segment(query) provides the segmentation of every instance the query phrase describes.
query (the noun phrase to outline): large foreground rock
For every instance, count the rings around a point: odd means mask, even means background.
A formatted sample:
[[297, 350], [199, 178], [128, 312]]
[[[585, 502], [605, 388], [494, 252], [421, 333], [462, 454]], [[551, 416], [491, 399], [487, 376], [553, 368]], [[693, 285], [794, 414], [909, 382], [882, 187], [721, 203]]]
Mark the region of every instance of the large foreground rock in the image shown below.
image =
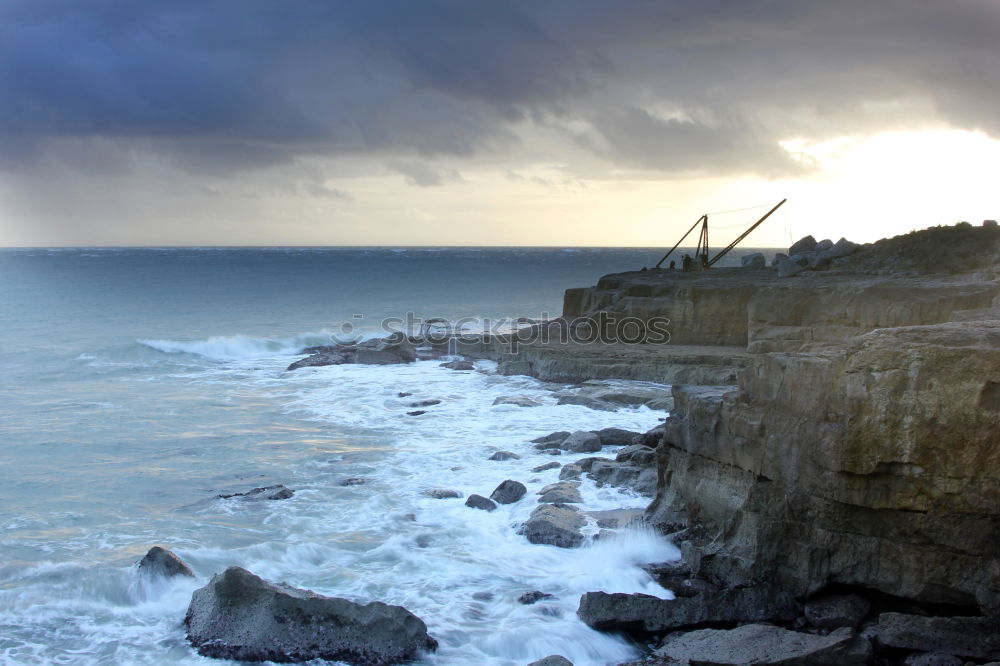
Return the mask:
[[911, 649], [929, 652], [937, 651], [966, 658], [1000, 660], [1000, 618], [974, 617], [927, 617], [897, 613], [884, 613], [879, 616], [877, 627], [877, 636], [879, 643], [887, 647]]
[[701, 666], [732, 666], [750, 664], [792, 666], [835, 666], [869, 663], [870, 648], [866, 649], [850, 630], [841, 630], [825, 636], [797, 632], [770, 625], [750, 624], [731, 630], [706, 629], [677, 635], [668, 640], [654, 654], [680, 664], [697, 664]]
[[580, 530], [586, 523], [586, 519], [575, 510], [562, 506], [551, 504], [542, 504], [535, 509], [528, 520], [522, 525], [520, 533], [526, 536], [531, 543], [553, 545], [566, 548], [577, 547], [583, 543], [584, 538]]
[[208, 584], [194, 593], [185, 618], [189, 640], [202, 656], [247, 661], [301, 662], [316, 659], [341, 661], [368, 666], [382, 666], [412, 660], [422, 651], [436, 649], [436, 641], [428, 635], [424, 622], [404, 608], [375, 601], [363, 605], [339, 598], [325, 597], [312, 592], [266, 581], [239, 567], [231, 567], [223, 573], [215, 575]]
[[720, 622], [792, 621], [797, 615], [794, 600], [782, 591], [767, 586], [758, 586], [702, 593], [694, 596], [667, 600], [649, 595], [599, 592], [589, 592], [582, 595], [577, 614], [588, 626], [601, 631], [622, 631], [639, 635], [662, 633], [680, 628]]

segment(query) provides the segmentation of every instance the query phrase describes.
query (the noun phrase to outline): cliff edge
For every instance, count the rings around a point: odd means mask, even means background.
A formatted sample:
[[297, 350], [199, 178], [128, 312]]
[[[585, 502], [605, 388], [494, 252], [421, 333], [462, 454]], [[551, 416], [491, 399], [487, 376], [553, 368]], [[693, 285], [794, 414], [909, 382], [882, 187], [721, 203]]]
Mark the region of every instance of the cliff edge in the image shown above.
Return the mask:
[[1000, 228], [961, 226], [923, 230], [877, 243], [831, 263], [829, 270], [780, 278], [769, 269], [730, 269], [699, 272], [647, 271], [604, 276], [595, 287], [567, 291], [565, 318], [592, 318], [601, 312], [647, 321], [658, 316], [671, 319], [671, 344], [704, 345], [745, 352], [733, 381], [704, 386], [673, 383], [674, 406], [658, 451], [658, 488], [647, 517], [664, 531], [676, 535], [691, 575], [727, 588], [775, 583], [801, 600], [832, 587], [848, 586], [973, 613], [1000, 616]]

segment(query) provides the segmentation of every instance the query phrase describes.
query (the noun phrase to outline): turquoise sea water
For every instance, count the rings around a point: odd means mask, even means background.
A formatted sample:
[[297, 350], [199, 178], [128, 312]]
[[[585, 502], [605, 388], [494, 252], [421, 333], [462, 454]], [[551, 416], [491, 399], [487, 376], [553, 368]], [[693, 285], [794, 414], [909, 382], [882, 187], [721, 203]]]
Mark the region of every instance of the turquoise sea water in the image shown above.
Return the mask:
[[[284, 371], [302, 347], [326, 342], [346, 325], [358, 334], [375, 335], [386, 317], [463, 319], [557, 316], [565, 287], [592, 285], [600, 275], [655, 264], [662, 251], [637, 249], [273, 248], [254, 249], [166, 248], [158, 249], [0, 249], [0, 646], [2, 663], [163, 664], [215, 663], [188, 648], [181, 623], [191, 591], [231, 564], [328, 595], [403, 604], [425, 620], [442, 645], [426, 664], [520, 664], [558, 652], [581, 664], [615, 663], [638, 653], [621, 639], [591, 631], [574, 617], [579, 594], [591, 589], [663, 594], [636, 565], [675, 556], [671, 544], [643, 531], [574, 551], [530, 545], [513, 529], [535, 505], [527, 500], [489, 514], [465, 508], [462, 500], [434, 500], [420, 494], [430, 487], [487, 495], [504, 478], [518, 478], [534, 489], [557, 479], [558, 469], [532, 475], [529, 469], [543, 462], [526, 440], [553, 430], [618, 426], [645, 431], [663, 416], [644, 408], [608, 413], [555, 403], [550, 386], [526, 377], [498, 377], [486, 361], [475, 372], [455, 373], [429, 361], [406, 366], [343, 366]], [[194, 568], [198, 579], [147, 584], [137, 578], [133, 564], [156, 543], [171, 548]], [[587, 508], [644, 507], [644, 498], [584, 484]], [[216, 500], [216, 496], [276, 483], [295, 489], [294, 498], [279, 502]], [[504, 395], [531, 395], [545, 404], [531, 409], [491, 403]], [[522, 607], [515, 598], [535, 588], [554, 594], [552, 602]], [[441, 399], [420, 418], [406, 416], [409, 400]], [[488, 463], [489, 453], [502, 449], [518, 451], [523, 460]], [[362, 486], [339, 485], [347, 477], [363, 477]], [[491, 600], [473, 599], [475, 592], [491, 592]]]

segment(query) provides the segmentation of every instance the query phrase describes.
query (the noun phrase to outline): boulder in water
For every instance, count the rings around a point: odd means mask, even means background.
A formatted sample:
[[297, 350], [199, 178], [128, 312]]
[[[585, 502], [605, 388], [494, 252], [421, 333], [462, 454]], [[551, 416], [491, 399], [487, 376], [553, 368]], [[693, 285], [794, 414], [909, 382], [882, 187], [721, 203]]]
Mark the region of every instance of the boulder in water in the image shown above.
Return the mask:
[[552, 469], [560, 468], [561, 464], [554, 461], [552, 462], [546, 463], [533, 468], [530, 470], [534, 473], [538, 473]]
[[526, 666], [574, 666], [571, 661], [560, 655], [550, 655], [542, 659], [534, 661]]
[[421, 492], [421, 494], [434, 499], [441, 499], [458, 498], [462, 496], [458, 491], [447, 489], [429, 489]]
[[193, 572], [174, 552], [159, 546], [153, 546], [146, 554], [138, 564], [138, 571], [142, 574], [152, 576], [174, 577], [178, 575], [192, 577], [196, 577]]
[[580, 453], [586, 453], [599, 451], [602, 447], [601, 440], [596, 433], [587, 431], [576, 431], [560, 444], [559, 448], [573, 452]]
[[477, 494], [472, 494], [467, 499], [465, 506], [490, 512], [497, 509], [497, 504], [493, 501], [487, 498]]
[[188, 630], [187, 638], [201, 655], [216, 658], [249, 661], [300, 662], [318, 659], [376, 666], [384, 666], [412, 660], [422, 651], [435, 649], [438, 643], [428, 635], [425, 623], [405, 608], [374, 601], [363, 605], [340, 598], [323, 596], [310, 591], [268, 582], [242, 568], [232, 566], [223, 573], [215, 575], [207, 585], [194, 592], [184, 622]]
[[537, 507], [526, 522], [522, 526], [520, 532], [532, 543], [554, 545], [560, 547], [567, 548], [580, 546], [583, 542], [584, 538], [580, 530], [586, 523], [585, 518], [572, 508], [555, 504], [542, 504]]
[[294, 491], [281, 484], [277, 484], [272, 486], [258, 487], [244, 493], [221, 494], [216, 497], [222, 499], [239, 498], [243, 500], [281, 500], [290, 498], [294, 495]]
[[303, 352], [311, 355], [288, 366], [289, 371], [304, 367], [313, 367], [354, 363], [384, 365], [410, 363], [416, 360], [415, 346], [403, 336], [395, 335], [385, 338], [374, 339], [355, 344], [341, 344], [303, 349]]
[[552, 598], [551, 594], [546, 593], [536, 590], [523, 594], [518, 598], [518, 602], [524, 605], [530, 605], [535, 603], [540, 600], [547, 598]]
[[522, 483], [508, 479], [502, 482], [490, 495], [490, 499], [502, 504], [510, 504], [518, 501], [526, 494], [526, 488]]
[[539, 660], [534, 661], [526, 666], [574, 666], [571, 661], [560, 655], [550, 655]]
[[572, 434], [568, 431], [558, 431], [530, 440], [531, 443], [540, 444], [555, 445], [560, 443]]
[[473, 362], [464, 360], [455, 360], [448, 362], [442, 363], [438, 366], [453, 370], [460, 371], [474, 370], [475, 368]]
[[581, 483], [573, 481], [562, 481], [550, 484], [542, 488], [537, 494], [540, 495], [539, 502], [544, 503], [582, 503], [582, 498], [578, 489]]
[[515, 453], [508, 451], [499, 451], [492, 454], [488, 460], [495, 461], [517, 460], [521, 459], [521, 456]]

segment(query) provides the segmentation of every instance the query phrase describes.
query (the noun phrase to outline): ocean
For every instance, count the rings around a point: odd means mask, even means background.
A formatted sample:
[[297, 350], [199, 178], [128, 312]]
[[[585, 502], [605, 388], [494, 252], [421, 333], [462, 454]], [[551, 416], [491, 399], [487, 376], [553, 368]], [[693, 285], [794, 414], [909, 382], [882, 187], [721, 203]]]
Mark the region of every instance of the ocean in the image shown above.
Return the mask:
[[[618, 427], [645, 432], [666, 415], [643, 407], [607, 412], [556, 403], [552, 386], [528, 377], [501, 377], [487, 360], [470, 373], [440, 368], [438, 360], [388, 366], [346, 365], [285, 371], [303, 347], [330, 342], [331, 336], [377, 336], [388, 318], [461, 321], [469, 326], [559, 315], [565, 288], [592, 285], [601, 275], [655, 265], [662, 249], [367, 248], [0, 249], [0, 662], [7, 664], [216, 664], [187, 645], [182, 621], [192, 592], [228, 566], [238, 565], [270, 580], [362, 602], [377, 600], [404, 606], [424, 620], [441, 647], [420, 663], [520, 665], [558, 652], [578, 665], [611, 664], [639, 656], [639, 649], [619, 637], [590, 630], [574, 614], [583, 591], [642, 592], [669, 598], [639, 566], [678, 557], [675, 547], [651, 531], [636, 528], [575, 550], [533, 545], [515, 531], [534, 506], [533, 492], [558, 478], [559, 469], [533, 474], [531, 468], [554, 459], [534, 450], [527, 440], [553, 431]], [[440, 488], [487, 495], [506, 477], [525, 482], [529, 496], [490, 513], [464, 507], [464, 499], [431, 499], [421, 491]], [[198, 578], [151, 582], [137, 576], [135, 564], [153, 544], [171, 549], [193, 568]], [[644, 507], [649, 499], [586, 481], [581, 489], [587, 509]], [[296, 491], [288, 500], [254, 502], [216, 497], [280, 483]], [[492, 405], [496, 397], [537, 397], [542, 406]], [[535, 589], [553, 597], [524, 606], [516, 598]], [[516, 451], [521, 460], [487, 461], [498, 450]], [[411, 401], [441, 400], [413, 417]], [[743, 251], [725, 258], [736, 266]]]

